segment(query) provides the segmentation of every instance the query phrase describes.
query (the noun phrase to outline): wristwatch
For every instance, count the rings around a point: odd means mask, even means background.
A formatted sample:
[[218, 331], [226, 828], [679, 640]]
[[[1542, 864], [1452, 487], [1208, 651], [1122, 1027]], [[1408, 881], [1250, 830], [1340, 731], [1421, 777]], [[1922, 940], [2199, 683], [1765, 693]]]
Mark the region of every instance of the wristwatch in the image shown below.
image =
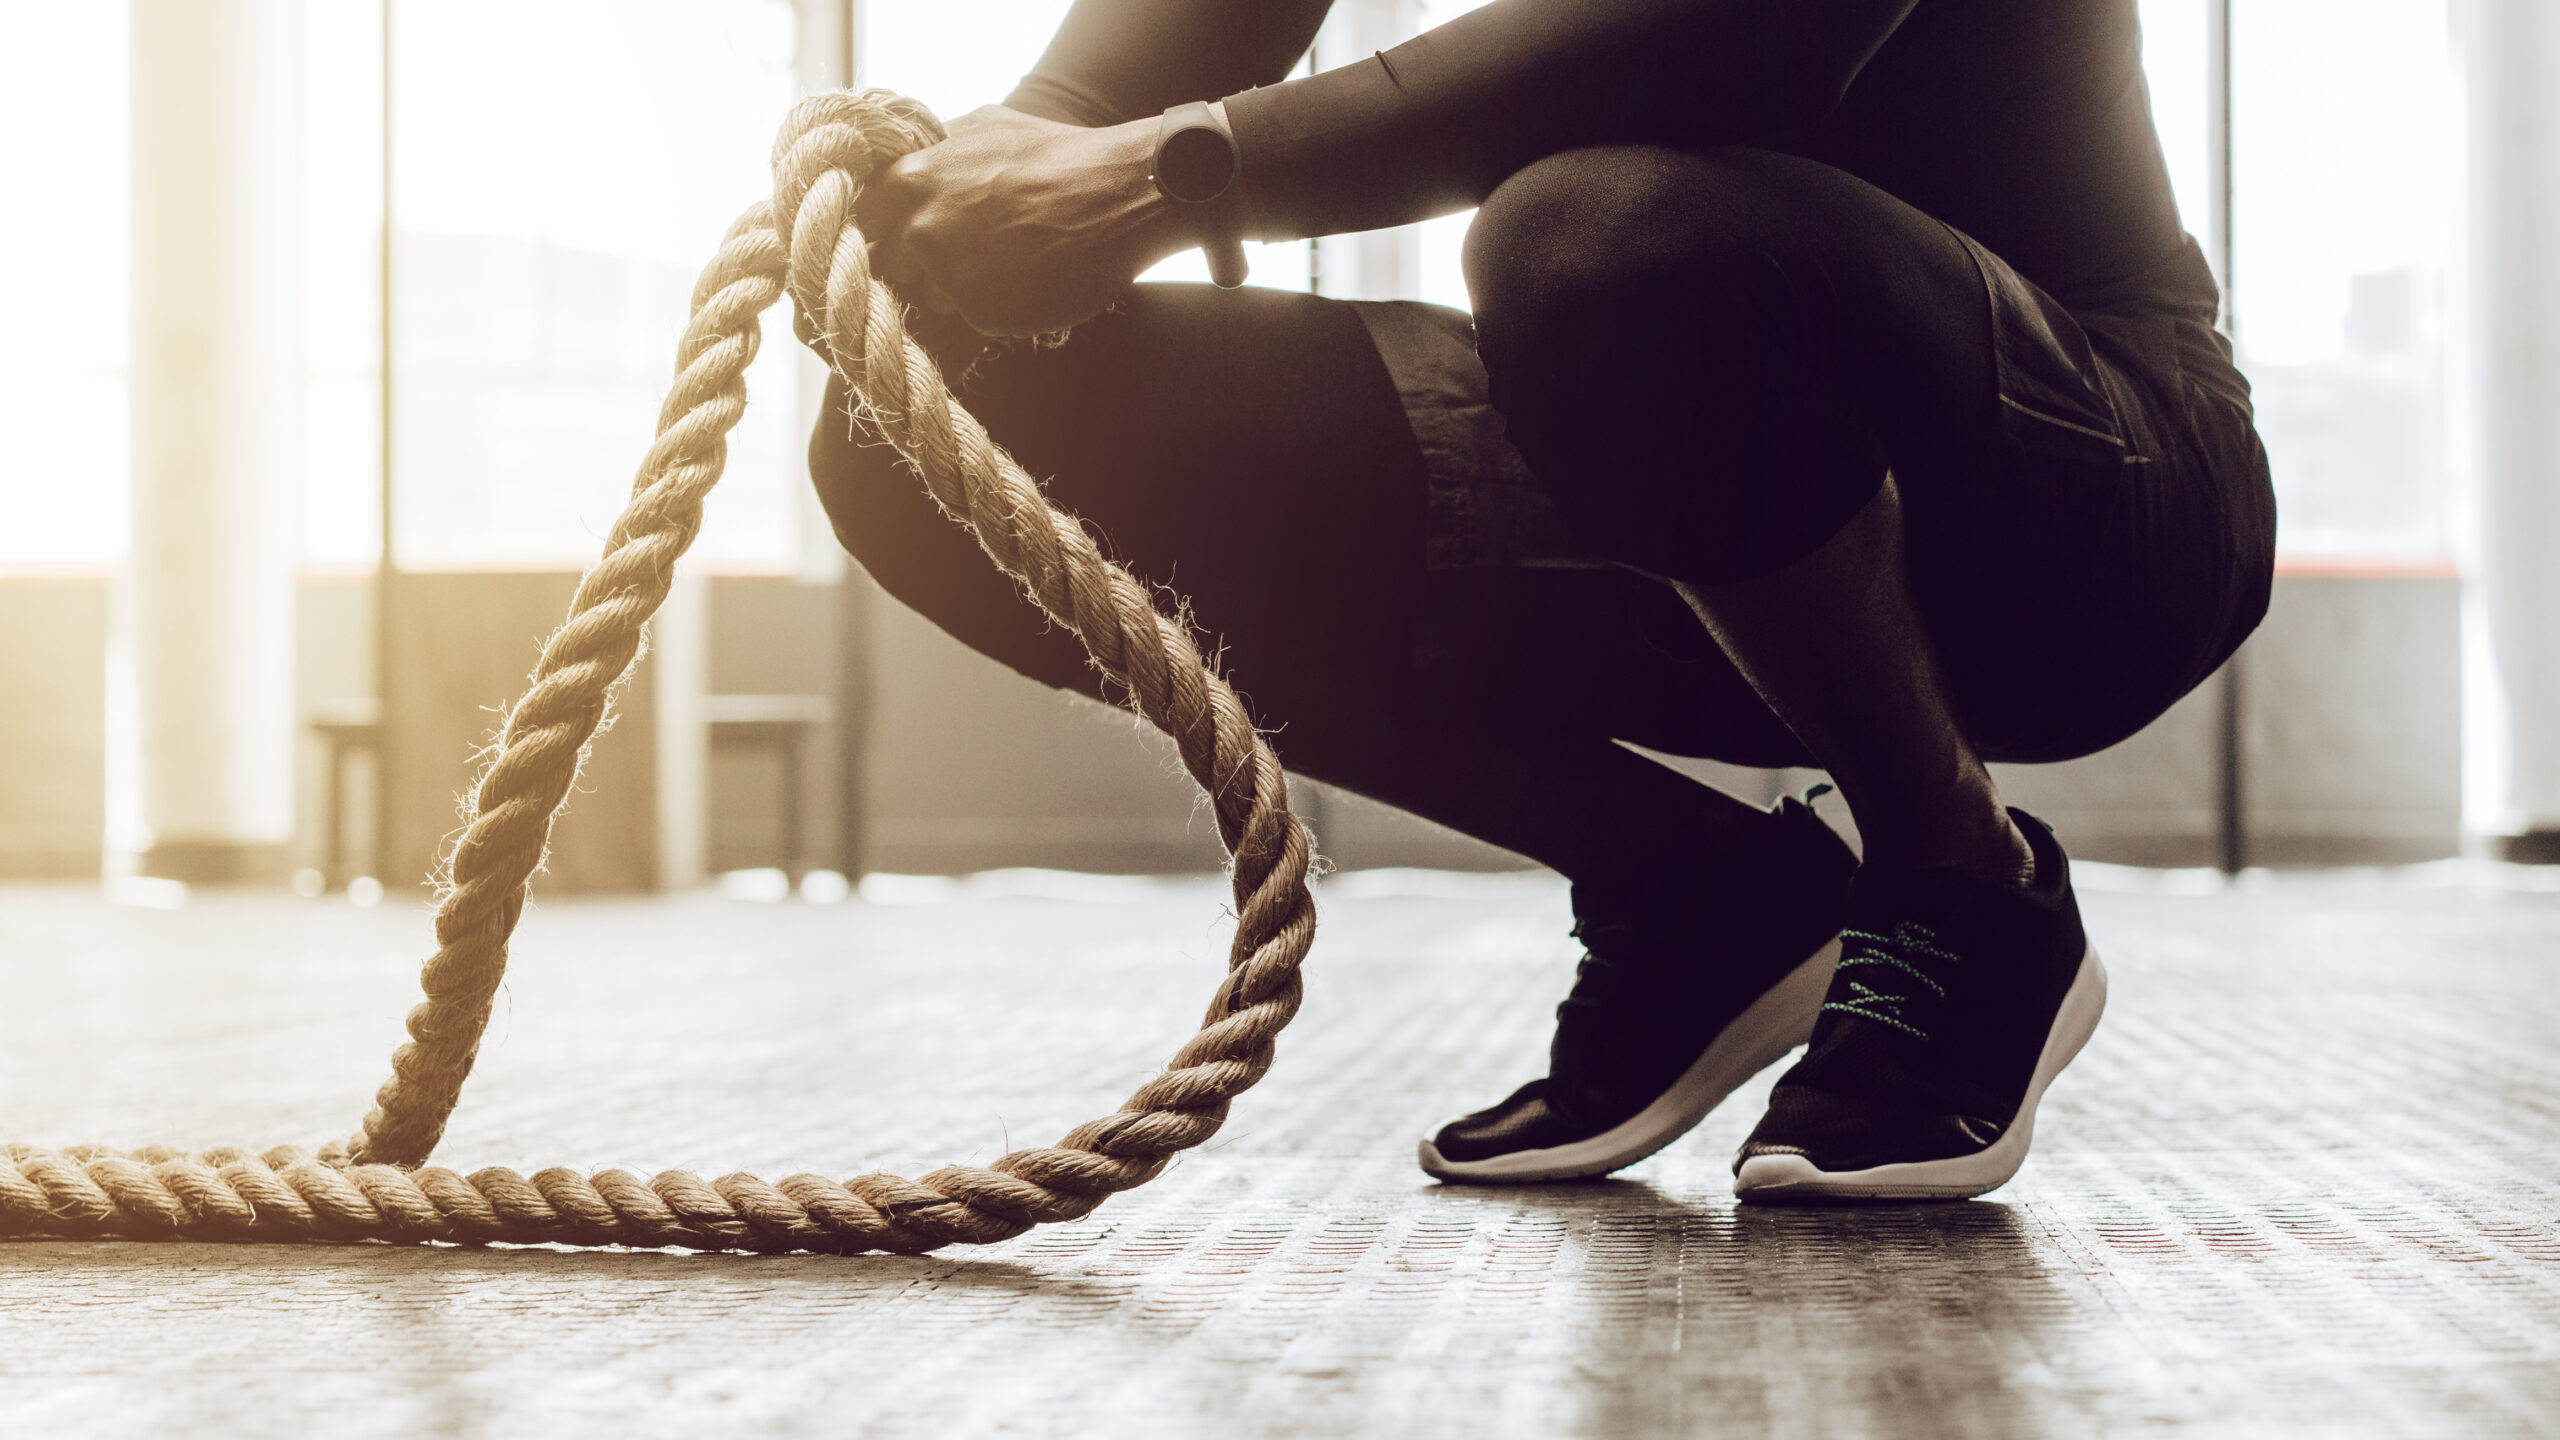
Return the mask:
[[1249, 271], [1242, 244], [1241, 157], [1221, 107], [1204, 102], [1187, 102], [1163, 112], [1154, 158], [1153, 181], [1160, 195], [1194, 218], [1214, 284], [1230, 290], [1244, 284]]

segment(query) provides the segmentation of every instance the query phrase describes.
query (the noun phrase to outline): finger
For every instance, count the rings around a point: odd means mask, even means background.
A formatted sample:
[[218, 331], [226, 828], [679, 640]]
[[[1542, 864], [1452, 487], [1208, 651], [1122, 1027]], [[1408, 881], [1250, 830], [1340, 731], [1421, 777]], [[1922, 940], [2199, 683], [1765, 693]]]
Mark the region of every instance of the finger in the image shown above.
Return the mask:
[[876, 240], [893, 240], [901, 235], [927, 192], [904, 162], [914, 157], [908, 156], [870, 178], [855, 199], [854, 216], [856, 225], [866, 237]]
[[960, 315], [960, 306], [928, 275], [923, 275], [906, 291], [913, 305], [939, 315]]
[[924, 277], [923, 269], [910, 248], [885, 240], [874, 240], [866, 246], [867, 260], [874, 275], [903, 292], [913, 289], [921, 283]]
[[955, 307], [920, 258], [915, 247], [876, 240], [866, 247], [873, 274], [892, 288], [906, 304], [940, 313], [951, 313]]

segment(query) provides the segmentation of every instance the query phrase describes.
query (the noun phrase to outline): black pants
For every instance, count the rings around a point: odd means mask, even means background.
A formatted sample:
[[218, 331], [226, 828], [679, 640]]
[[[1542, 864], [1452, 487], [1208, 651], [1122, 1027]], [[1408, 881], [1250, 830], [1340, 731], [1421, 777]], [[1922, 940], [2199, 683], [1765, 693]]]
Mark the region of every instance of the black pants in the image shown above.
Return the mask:
[[[1756, 765], [1815, 763], [1691, 620], [1661, 578], [1714, 582], [1768, 572], [1817, 548], [1893, 474], [1904, 502], [1911, 581], [1970, 735], [1990, 759], [2051, 760], [2091, 752], [2134, 733], [2212, 671], [2263, 614], [2272, 562], [2273, 506], [2242, 383], [2204, 315], [2156, 308], [2072, 313], [1947, 226], [1838, 170], [1748, 148], [1699, 154], [1632, 147], [1571, 152], [1532, 165], [1487, 201], [1468, 240], [1467, 267], [1491, 398], [1582, 558], [1611, 565], [1430, 565], [1433, 476], [1397, 386], [1353, 305], [1279, 292], [1148, 285], [1057, 347], [1008, 346], [981, 360], [958, 388], [964, 402], [1138, 573], [1183, 593], [1293, 767], [1576, 873], [1698, 864], [1685, 839], [1705, 793], [1613, 742]], [[1046, 626], [882, 448], [859, 435], [837, 396], [812, 446], [812, 471], [844, 543], [884, 587], [971, 645], [1053, 686], [1096, 690], [1074, 641]]]

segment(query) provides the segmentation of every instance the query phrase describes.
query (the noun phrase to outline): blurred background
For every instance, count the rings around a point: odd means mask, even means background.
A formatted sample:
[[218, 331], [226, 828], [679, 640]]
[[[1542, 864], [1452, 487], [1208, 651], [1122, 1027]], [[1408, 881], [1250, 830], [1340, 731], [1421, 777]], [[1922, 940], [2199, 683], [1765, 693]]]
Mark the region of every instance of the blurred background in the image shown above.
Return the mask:
[[[0, 877], [95, 877], [147, 903], [187, 883], [285, 884], [371, 899], [426, 883], [468, 770], [617, 511], [651, 430], [694, 272], [736, 212], [766, 191], [766, 148], [796, 93], [852, 82], [896, 87], [950, 116], [1001, 98], [1042, 48], [1065, 0], [24, 0], [0, 72], [7, 338], [0, 360]], [[2186, 220], [2231, 282], [2230, 326], [2254, 384], [2285, 514], [2275, 613], [2227, 674], [2115, 752], [2003, 778], [2091, 858], [2180, 868], [2394, 863], [2457, 855], [2560, 860], [2560, 557], [2559, 284], [2539, 272], [2560, 247], [2560, 109], [2535, 93], [2560, 53], [2549, 0], [2142, 0], [2150, 90]], [[561, 831], [549, 889], [642, 890], [708, 883], [830, 898], [865, 877], [1029, 866], [1126, 873], [1210, 869], [1219, 853], [1179, 771], [1131, 718], [1043, 691], [963, 649], [849, 572], [801, 472], [821, 376], [777, 313], [703, 538]], [[1260, 249], [1254, 283], [1462, 305], [1458, 216], [1401, 231]], [[1341, 865], [1500, 868], [1522, 862], [1358, 800], [1307, 787], [1319, 839]], [[1308, 65], [1345, 64], [1469, 7], [1457, 0], [1341, 0]], [[1805, 778], [1688, 767], [1759, 799]]]

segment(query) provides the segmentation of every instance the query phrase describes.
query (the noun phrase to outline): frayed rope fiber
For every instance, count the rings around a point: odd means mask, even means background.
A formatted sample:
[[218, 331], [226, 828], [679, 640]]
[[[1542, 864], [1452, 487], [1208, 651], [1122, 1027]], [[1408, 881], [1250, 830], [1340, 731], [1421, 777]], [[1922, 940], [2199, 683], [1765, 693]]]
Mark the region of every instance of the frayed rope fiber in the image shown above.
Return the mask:
[[[424, 994], [359, 1135], [316, 1152], [0, 1147], [0, 1236], [672, 1246], [711, 1250], [913, 1253], [1013, 1237], [1040, 1223], [1079, 1218], [1217, 1132], [1233, 1099], [1260, 1079], [1301, 999], [1300, 967], [1314, 936], [1309, 838], [1287, 806], [1281, 766], [1237, 695], [1213, 670], [1190, 633], [954, 401], [936, 364], [908, 333], [902, 303], [872, 274], [854, 218], [855, 197], [875, 169], [944, 135], [923, 106], [880, 90], [815, 95], [792, 110], [773, 153], [774, 195], [736, 220], [695, 288], [674, 382], [629, 503], [541, 657], [474, 789], [434, 925], [439, 948], [421, 969]], [[658, 1175], [426, 1167], [475, 1060], [528, 888], [584, 753], [696, 533], [746, 401], [744, 375], [760, 344], [760, 315], [787, 293], [864, 413], [919, 474], [934, 499], [1045, 612], [1080, 637], [1097, 667], [1168, 737], [1207, 796], [1230, 857], [1236, 925], [1227, 972], [1193, 1038], [1113, 1115], [1077, 1127], [1053, 1146], [1013, 1151], [988, 1166], [947, 1166], [915, 1179]]]

